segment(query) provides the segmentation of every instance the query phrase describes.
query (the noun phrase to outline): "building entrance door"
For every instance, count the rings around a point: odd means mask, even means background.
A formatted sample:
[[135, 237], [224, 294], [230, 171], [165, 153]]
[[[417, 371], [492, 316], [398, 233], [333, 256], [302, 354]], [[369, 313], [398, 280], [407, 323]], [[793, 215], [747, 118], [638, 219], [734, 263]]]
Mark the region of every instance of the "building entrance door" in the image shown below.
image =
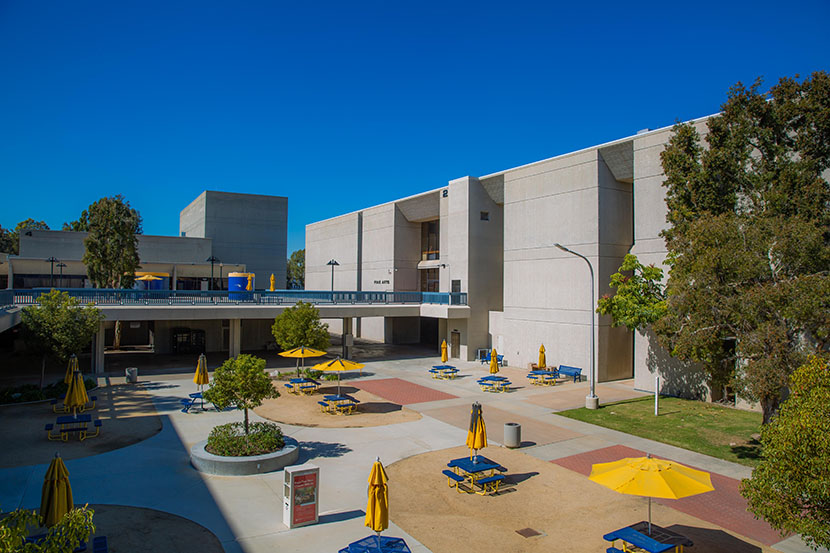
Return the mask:
[[455, 359], [460, 358], [460, 332], [454, 330], [451, 334], [451, 352], [450, 356]]

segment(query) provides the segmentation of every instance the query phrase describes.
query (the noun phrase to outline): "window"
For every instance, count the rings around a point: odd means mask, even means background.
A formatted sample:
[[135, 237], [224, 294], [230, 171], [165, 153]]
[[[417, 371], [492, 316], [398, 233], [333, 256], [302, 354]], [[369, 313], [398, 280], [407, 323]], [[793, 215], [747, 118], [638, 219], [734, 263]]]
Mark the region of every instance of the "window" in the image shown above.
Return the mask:
[[483, 221], [489, 221], [489, 212], [485, 211], [481, 211], [480, 214], [480, 219]]
[[439, 292], [439, 272], [438, 268], [432, 268], [430, 269], [423, 269], [419, 271], [420, 275], [420, 292]]
[[422, 261], [440, 259], [439, 244], [439, 220], [434, 220], [422, 223], [421, 227], [421, 243]]

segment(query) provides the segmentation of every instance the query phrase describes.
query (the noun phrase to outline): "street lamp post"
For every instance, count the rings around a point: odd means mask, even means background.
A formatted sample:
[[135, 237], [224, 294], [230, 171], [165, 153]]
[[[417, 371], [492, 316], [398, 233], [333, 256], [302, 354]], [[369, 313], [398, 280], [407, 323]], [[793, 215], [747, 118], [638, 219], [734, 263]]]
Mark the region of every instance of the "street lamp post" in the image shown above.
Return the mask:
[[210, 289], [212, 290], [215, 288], [214, 283], [214, 264], [218, 262], [220, 262], [220, 260], [213, 255], [210, 256], [210, 257], [206, 259], [206, 262], [210, 262], [211, 264], [211, 272]]
[[327, 264], [327, 265], [331, 266], [331, 290], [333, 293], [334, 289], [334, 268], [335, 266], [339, 266], [339, 264], [335, 259], [331, 259]]
[[50, 257], [44, 261], [50, 262], [50, 288], [53, 287], [54, 282], [54, 274], [53, 276], [54, 270], [54, 265], [60, 261], [53, 256]]
[[68, 266], [65, 263], [61, 262], [57, 264], [57, 266], [60, 270], [59, 283], [59, 287], [63, 289], [63, 269]]
[[586, 396], [585, 403], [586, 408], [591, 409], [597, 409], [599, 405], [599, 399], [595, 392], [596, 379], [595, 368], [595, 342], [594, 297], [595, 293], [594, 288], [594, 274], [592, 265], [586, 257], [563, 246], [555, 242], [554, 246], [563, 251], [581, 258], [588, 264], [590, 274], [591, 288], [591, 302], [589, 311], [591, 318], [591, 349], [590, 370], [589, 377], [590, 391], [588, 396]]

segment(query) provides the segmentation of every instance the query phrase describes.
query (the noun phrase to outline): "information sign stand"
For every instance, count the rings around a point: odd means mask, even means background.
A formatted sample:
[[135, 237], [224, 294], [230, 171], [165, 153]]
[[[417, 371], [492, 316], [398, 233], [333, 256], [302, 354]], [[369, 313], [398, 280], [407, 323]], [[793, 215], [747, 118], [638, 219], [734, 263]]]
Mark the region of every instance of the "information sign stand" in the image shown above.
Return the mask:
[[284, 468], [284, 505], [283, 522], [289, 529], [317, 523], [319, 518], [319, 467], [311, 464], [288, 466]]

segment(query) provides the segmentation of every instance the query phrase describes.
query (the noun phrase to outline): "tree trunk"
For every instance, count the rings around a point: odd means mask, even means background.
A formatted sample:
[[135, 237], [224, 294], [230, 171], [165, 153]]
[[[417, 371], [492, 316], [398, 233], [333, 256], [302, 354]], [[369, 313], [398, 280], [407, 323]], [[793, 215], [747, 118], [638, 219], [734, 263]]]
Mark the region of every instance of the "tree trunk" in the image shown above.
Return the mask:
[[42, 390], [44, 387], [45, 375], [46, 355], [42, 355], [42, 366], [40, 382], [40, 389]]
[[780, 397], [775, 397], [773, 398], [765, 398], [760, 401], [762, 407], [763, 415], [763, 419], [762, 424], [765, 425], [769, 423], [774, 415], [777, 413], [780, 402]]
[[248, 409], [246, 407], [244, 410], [244, 426], [245, 434], [248, 435], [249, 431], [249, 430]]
[[114, 336], [113, 347], [115, 350], [119, 350], [121, 345], [121, 321], [116, 321], [114, 329]]

